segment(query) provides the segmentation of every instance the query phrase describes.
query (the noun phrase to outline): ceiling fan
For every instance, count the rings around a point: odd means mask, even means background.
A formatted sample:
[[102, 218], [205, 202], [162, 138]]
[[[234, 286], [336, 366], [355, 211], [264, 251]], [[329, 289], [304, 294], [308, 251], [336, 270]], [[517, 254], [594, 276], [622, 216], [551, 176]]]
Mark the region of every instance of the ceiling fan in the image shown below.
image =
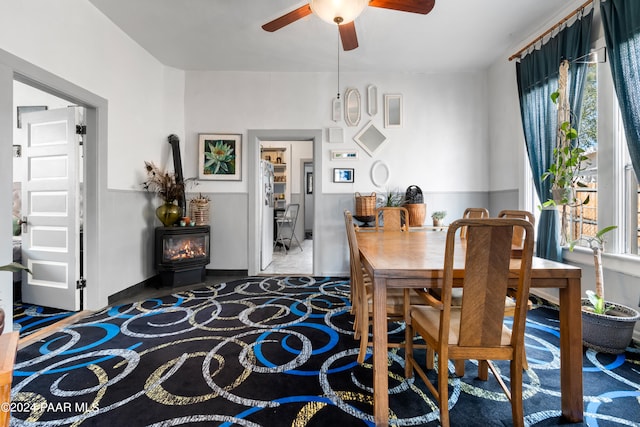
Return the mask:
[[307, 4], [261, 26], [265, 31], [272, 32], [314, 13], [327, 22], [337, 24], [344, 51], [352, 50], [358, 47], [358, 43], [354, 21], [357, 16], [368, 6], [420, 14], [427, 14], [432, 10], [435, 4], [435, 0], [312, 0]]

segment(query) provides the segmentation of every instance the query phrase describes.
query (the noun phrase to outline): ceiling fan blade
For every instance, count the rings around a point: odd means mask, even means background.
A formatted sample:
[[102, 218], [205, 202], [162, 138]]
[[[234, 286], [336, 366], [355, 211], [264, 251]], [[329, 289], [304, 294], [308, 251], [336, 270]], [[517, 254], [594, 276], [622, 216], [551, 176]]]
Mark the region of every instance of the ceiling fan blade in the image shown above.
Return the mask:
[[428, 14], [433, 8], [435, 4], [435, 0], [371, 0], [368, 6], [396, 10], [406, 12], [424, 14]]
[[308, 4], [306, 4], [276, 19], [265, 24], [261, 27], [266, 31], [273, 32], [282, 28], [287, 25], [292, 23], [309, 15], [313, 12]]
[[343, 47], [344, 50], [347, 51], [352, 50], [358, 47], [358, 43], [356, 31], [354, 21], [338, 26]]

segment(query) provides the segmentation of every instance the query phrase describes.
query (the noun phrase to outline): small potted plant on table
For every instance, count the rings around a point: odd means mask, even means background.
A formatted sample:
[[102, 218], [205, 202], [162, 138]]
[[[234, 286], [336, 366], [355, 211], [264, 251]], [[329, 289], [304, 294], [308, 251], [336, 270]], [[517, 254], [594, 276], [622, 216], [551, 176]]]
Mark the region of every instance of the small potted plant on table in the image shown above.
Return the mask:
[[445, 217], [447, 213], [446, 211], [434, 211], [431, 215], [433, 222], [433, 226], [436, 227], [440, 227], [444, 226], [442, 221]]

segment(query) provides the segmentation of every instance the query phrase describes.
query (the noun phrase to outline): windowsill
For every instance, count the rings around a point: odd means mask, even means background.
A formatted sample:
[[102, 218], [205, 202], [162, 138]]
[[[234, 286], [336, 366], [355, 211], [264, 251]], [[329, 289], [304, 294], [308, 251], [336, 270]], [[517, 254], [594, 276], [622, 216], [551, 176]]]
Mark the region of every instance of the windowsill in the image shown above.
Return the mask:
[[[636, 277], [640, 277], [640, 256], [624, 254], [615, 254], [603, 253], [602, 258], [603, 268], [609, 270]], [[569, 251], [567, 247], [563, 247], [563, 259], [571, 263], [586, 264], [593, 266], [593, 251], [587, 248], [579, 247], [575, 247], [573, 251]]]

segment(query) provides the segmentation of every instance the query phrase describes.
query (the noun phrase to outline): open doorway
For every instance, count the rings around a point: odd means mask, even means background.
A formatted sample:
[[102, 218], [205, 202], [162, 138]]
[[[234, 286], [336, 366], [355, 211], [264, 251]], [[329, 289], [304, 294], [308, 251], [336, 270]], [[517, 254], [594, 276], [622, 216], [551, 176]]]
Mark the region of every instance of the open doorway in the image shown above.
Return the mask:
[[313, 275], [313, 248], [312, 233], [306, 233], [305, 218], [314, 218], [313, 203], [308, 200], [313, 197], [312, 193], [307, 195], [303, 158], [313, 166], [313, 140], [299, 140], [297, 141], [261, 141], [260, 146], [260, 172], [261, 182], [260, 186], [262, 193], [260, 198], [265, 203], [260, 203], [261, 231], [261, 264], [259, 274], [274, 275]]
[[[263, 202], [259, 176], [260, 172], [261, 152], [260, 147], [275, 142], [284, 142], [295, 143], [299, 141], [310, 143], [312, 148], [311, 153], [302, 157], [313, 160], [315, 174], [314, 179], [314, 184], [320, 182], [321, 170], [319, 166], [321, 162], [322, 129], [296, 130], [279, 130], [275, 129], [253, 130], [248, 131], [247, 145], [249, 185], [249, 208], [248, 271], [251, 276], [261, 274], [260, 257], [262, 225], [262, 220], [260, 214], [260, 203]], [[310, 271], [303, 274], [316, 274], [318, 264], [318, 256], [317, 221], [315, 221], [313, 233], [314, 239], [306, 241], [311, 250], [307, 251], [311, 265]], [[316, 184], [312, 195], [314, 199], [313, 208], [314, 217], [317, 217], [318, 199], [321, 195], [321, 188]], [[297, 201], [302, 197], [302, 190], [298, 189], [296, 194]], [[304, 223], [300, 220], [301, 236], [304, 237]], [[296, 160], [293, 165], [299, 168], [300, 160]], [[301, 274], [303, 273], [288, 273], [283, 270], [281, 274]], [[262, 274], [277, 274], [275, 272]], [[306, 251], [303, 246], [302, 254]], [[300, 180], [296, 185], [302, 188], [299, 184]], [[295, 253], [295, 249], [290, 253]]]
[[83, 237], [82, 230], [83, 200], [82, 191], [84, 179], [83, 150], [84, 108], [72, 105], [68, 100], [15, 80], [13, 86], [13, 99], [15, 119], [12, 144], [14, 149], [12, 182], [13, 259], [29, 267], [31, 273], [13, 274], [13, 302], [70, 311], [82, 310], [82, 292], [78, 288], [82, 278], [82, 261]]

